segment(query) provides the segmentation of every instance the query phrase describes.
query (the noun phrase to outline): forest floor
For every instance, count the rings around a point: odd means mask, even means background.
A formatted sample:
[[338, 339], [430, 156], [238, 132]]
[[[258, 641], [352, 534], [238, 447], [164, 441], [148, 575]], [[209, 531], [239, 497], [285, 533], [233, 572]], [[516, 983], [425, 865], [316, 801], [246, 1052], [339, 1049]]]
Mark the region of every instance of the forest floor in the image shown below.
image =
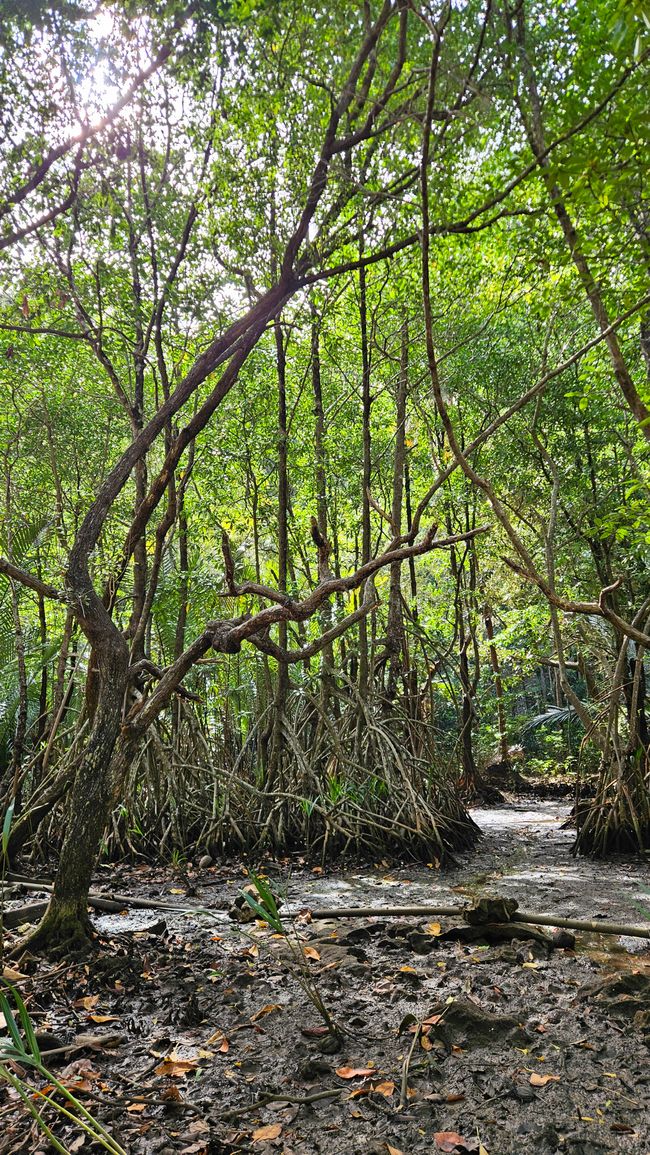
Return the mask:
[[[139, 867], [105, 867], [98, 872], [96, 885], [165, 902], [201, 906], [203, 913], [140, 910], [94, 918], [106, 946], [94, 964], [40, 965], [22, 986], [34, 1023], [53, 1053], [44, 1052], [45, 1063], [71, 1084], [130, 1155], [236, 1155], [399, 1155], [447, 1151], [501, 1155], [614, 1152], [650, 1155], [650, 944], [647, 940], [578, 934], [575, 949], [555, 948], [537, 941], [463, 942], [443, 938], [444, 931], [462, 924], [449, 918], [361, 918], [309, 923], [298, 915], [305, 971], [344, 1034], [340, 1050], [329, 1054], [322, 1020], [300, 984], [301, 970], [288, 956], [286, 943], [262, 924], [239, 925], [228, 915], [247, 878], [241, 867], [226, 863], [202, 871]], [[473, 812], [484, 834], [475, 851], [447, 870], [388, 863], [330, 871], [267, 863], [264, 870], [275, 890], [286, 892], [286, 908], [459, 903], [484, 894], [515, 897], [523, 910], [642, 924], [650, 920], [650, 867], [633, 861], [594, 863], [570, 857], [571, 832], [561, 828], [569, 803], [518, 799], [503, 807]], [[0, 1091], [0, 1155], [48, 1151], [10, 1091]], [[99, 1150], [65, 1121], [54, 1129], [68, 1151]], [[267, 1094], [277, 1098], [263, 1107], [254, 1103]]]

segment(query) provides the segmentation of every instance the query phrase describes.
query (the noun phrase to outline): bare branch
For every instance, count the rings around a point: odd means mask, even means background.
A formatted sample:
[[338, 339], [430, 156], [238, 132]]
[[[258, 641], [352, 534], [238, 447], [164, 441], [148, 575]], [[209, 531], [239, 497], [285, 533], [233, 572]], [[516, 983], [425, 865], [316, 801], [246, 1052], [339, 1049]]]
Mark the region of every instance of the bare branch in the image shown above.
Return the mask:
[[67, 601], [65, 595], [54, 587], [42, 581], [38, 578], [16, 566], [5, 558], [0, 556], [0, 570], [7, 578], [35, 591], [46, 598], [63, 602]]

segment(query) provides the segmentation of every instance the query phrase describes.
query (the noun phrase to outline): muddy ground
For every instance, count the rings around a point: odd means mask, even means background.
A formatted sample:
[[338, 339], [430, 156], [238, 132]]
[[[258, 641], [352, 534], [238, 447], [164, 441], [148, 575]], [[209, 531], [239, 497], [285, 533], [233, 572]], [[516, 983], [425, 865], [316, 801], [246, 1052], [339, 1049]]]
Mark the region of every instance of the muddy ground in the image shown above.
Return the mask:
[[[492, 943], [445, 940], [444, 933], [462, 923], [449, 918], [295, 920], [303, 951], [301, 964], [267, 925], [235, 923], [228, 914], [247, 879], [240, 866], [218, 865], [200, 871], [189, 865], [185, 871], [146, 867], [101, 869], [96, 882], [107, 889], [200, 908], [201, 914], [150, 910], [94, 918], [107, 946], [97, 962], [70, 966], [41, 965], [21, 986], [52, 1070], [69, 1082], [131, 1155], [186, 1153], [280, 1155], [411, 1155], [442, 1150], [500, 1155], [615, 1152], [650, 1155], [650, 942], [578, 934], [574, 950], [502, 935]], [[484, 895], [513, 896], [525, 910], [640, 924], [650, 924], [650, 868], [632, 861], [598, 864], [570, 858], [571, 832], [560, 829], [568, 804], [528, 800], [473, 814], [484, 833], [476, 851], [448, 870], [383, 863], [334, 873], [267, 863], [265, 871], [275, 891], [286, 890], [284, 919], [303, 908], [457, 903]], [[0, 1155], [49, 1150], [9, 1089], [0, 1090]], [[69, 1152], [99, 1150], [65, 1120], [53, 1128]], [[309, 992], [342, 1029], [337, 1051]], [[28, 900], [14, 892], [7, 910]], [[261, 1107], [256, 1100], [271, 1094], [277, 1097]]]

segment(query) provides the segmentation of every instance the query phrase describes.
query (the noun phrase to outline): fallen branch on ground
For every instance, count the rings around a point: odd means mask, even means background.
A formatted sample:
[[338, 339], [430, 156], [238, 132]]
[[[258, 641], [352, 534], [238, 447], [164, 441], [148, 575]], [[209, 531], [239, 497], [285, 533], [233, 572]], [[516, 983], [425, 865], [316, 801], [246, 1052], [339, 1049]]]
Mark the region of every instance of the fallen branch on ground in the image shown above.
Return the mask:
[[[465, 916], [471, 907], [457, 907], [446, 905], [411, 905], [413, 906], [335, 908], [310, 911], [312, 920], [318, 920], [344, 918], [389, 917], [416, 917], [434, 915], [456, 917], [467, 922]], [[576, 930], [586, 932], [634, 937], [650, 939], [650, 924], [644, 927], [596, 920], [589, 921], [565, 918], [548, 914], [537, 914], [517, 909], [513, 916], [513, 921], [524, 923]]]

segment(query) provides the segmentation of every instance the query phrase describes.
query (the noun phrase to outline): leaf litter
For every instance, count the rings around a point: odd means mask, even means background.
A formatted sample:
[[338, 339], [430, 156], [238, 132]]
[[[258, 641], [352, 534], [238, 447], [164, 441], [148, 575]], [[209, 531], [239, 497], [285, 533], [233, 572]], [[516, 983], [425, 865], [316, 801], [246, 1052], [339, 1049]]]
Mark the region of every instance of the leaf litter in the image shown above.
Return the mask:
[[[20, 985], [38, 1033], [58, 1045], [43, 1051], [44, 1060], [99, 1118], [111, 1123], [129, 1155], [230, 1155], [247, 1151], [299, 1155], [416, 1155], [437, 1150], [482, 1155], [601, 1155], [608, 1152], [648, 1155], [650, 1108], [650, 954], [619, 954], [603, 942], [556, 950], [520, 941], [491, 944], [446, 941], [440, 923], [379, 918], [336, 923], [298, 922], [303, 963], [291, 963], [283, 937], [263, 925], [243, 928], [226, 917], [243, 884], [232, 864], [214, 871], [223, 878], [199, 895], [198, 902], [215, 913], [212, 919], [166, 913], [164, 933], [118, 934], [115, 920], [97, 919], [104, 938], [104, 952], [91, 963], [31, 970]], [[508, 842], [493, 835], [455, 871], [435, 875], [393, 864], [391, 874], [409, 902], [426, 900], [425, 887], [471, 887], [473, 875], [493, 871], [493, 892], [506, 892], [508, 877], [499, 877], [513, 842], [528, 864], [509, 884], [523, 907], [549, 908], [539, 893], [551, 867], [568, 876], [569, 859], [560, 835], [555, 841], [510, 832]], [[14, 1096], [0, 1091], [0, 1155], [36, 1155], [43, 1147]], [[111, 883], [148, 897], [164, 894], [170, 878], [161, 868], [113, 868]], [[309, 893], [338, 886], [335, 873], [294, 868], [290, 886], [299, 908], [319, 904]], [[304, 991], [314, 981], [340, 1032], [335, 1039]], [[54, 1130], [70, 1151], [91, 1149], [72, 1123], [63, 1121]], [[382, 875], [370, 867], [350, 874], [361, 895]], [[555, 894], [568, 916], [589, 912], [571, 907], [571, 881]], [[600, 882], [592, 876], [591, 902], [598, 902]], [[614, 868], [608, 865], [609, 901], [615, 888]], [[426, 937], [434, 946], [423, 958]]]

